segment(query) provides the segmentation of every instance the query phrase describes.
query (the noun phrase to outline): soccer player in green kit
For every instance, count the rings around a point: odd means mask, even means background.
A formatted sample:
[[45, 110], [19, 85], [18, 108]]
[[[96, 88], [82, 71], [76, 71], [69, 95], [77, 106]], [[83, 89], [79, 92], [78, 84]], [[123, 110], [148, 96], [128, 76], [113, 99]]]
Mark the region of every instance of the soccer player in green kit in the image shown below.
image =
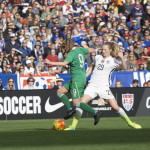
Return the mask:
[[[45, 62], [46, 63], [51, 65], [60, 66], [65, 66], [68, 64], [70, 65], [70, 69], [71, 81], [65, 84], [64, 86], [57, 90], [57, 94], [58, 96], [67, 108], [68, 110], [66, 116], [65, 115], [64, 119], [69, 119], [74, 113], [73, 121], [72, 125], [68, 128], [65, 129], [68, 130], [75, 130], [77, 124], [80, 117], [81, 117], [83, 110], [79, 108], [76, 108], [76, 110], [71, 107], [68, 97], [65, 94], [69, 92], [71, 93], [73, 102], [73, 105], [76, 106], [77, 102], [79, 102], [83, 96], [86, 83], [86, 75], [84, 65], [84, 56], [89, 53], [95, 52], [96, 51], [92, 48], [88, 48], [88, 46], [84, 44], [82, 44], [82, 47], [76, 48], [73, 47], [68, 54], [66, 60], [65, 58], [64, 62], [52, 62], [46, 59]], [[87, 104], [83, 104], [89, 111], [93, 116], [94, 118], [94, 124], [95, 126], [98, 122], [100, 117], [101, 117], [101, 113], [99, 112], [97, 112]]]

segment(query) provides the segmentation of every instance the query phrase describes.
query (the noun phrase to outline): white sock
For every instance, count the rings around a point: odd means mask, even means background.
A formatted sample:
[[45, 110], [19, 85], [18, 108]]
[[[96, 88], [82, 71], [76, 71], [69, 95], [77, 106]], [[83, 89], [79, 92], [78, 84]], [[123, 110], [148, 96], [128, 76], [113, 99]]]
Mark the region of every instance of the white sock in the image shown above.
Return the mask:
[[127, 115], [124, 110], [120, 107], [118, 108], [120, 108], [118, 112], [121, 117], [129, 124], [132, 123]]
[[80, 119], [83, 113], [83, 110], [79, 108], [76, 108], [76, 114], [75, 112], [74, 116], [76, 119]]

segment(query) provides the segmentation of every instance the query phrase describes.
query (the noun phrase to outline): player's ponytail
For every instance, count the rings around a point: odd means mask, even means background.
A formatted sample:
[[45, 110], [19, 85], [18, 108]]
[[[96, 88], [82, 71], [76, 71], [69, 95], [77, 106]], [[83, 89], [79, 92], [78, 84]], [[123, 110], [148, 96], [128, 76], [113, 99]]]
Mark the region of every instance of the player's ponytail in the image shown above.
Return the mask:
[[116, 42], [112, 41], [111, 40], [112, 50], [111, 54], [113, 57], [117, 57], [118, 51], [118, 46]]
[[111, 54], [111, 56], [116, 57], [117, 57], [118, 50], [118, 46], [117, 43], [116, 43], [113, 41], [109, 42], [105, 42], [104, 45], [106, 45], [110, 48], [108, 49], [112, 49]]

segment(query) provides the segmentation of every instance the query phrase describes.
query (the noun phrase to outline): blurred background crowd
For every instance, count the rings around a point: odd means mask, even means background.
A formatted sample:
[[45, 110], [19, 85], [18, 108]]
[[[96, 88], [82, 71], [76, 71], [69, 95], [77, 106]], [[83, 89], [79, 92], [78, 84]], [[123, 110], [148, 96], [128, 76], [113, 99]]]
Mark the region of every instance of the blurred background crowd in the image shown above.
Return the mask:
[[[63, 61], [67, 56], [67, 54], [71, 47], [80, 47], [82, 42], [86, 43], [89, 47], [94, 48], [96, 52], [86, 56], [85, 62], [88, 66], [94, 59], [95, 55], [101, 55], [101, 50], [102, 44], [106, 41], [114, 41], [119, 45], [119, 49], [123, 51], [127, 66], [127, 71], [133, 71], [140, 70], [138, 71], [150, 70], [150, 0], [101, 0], [97, 1], [89, 0], [0, 0], [0, 73], [9, 74], [37, 74], [46, 73], [50, 74], [69, 73], [69, 66], [62, 67], [48, 66], [44, 63], [44, 59], [48, 59], [51, 61]], [[115, 71], [124, 71], [119, 69]]]

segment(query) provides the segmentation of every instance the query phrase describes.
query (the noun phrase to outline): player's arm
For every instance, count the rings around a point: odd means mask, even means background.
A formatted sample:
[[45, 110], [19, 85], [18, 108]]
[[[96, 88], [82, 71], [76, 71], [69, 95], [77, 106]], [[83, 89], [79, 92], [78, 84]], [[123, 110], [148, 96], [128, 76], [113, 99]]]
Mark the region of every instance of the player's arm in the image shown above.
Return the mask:
[[54, 70], [55, 74], [57, 74], [61, 73], [62, 69], [63, 68], [59, 68], [56, 70]]
[[94, 65], [91, 63], [89, 67], [87, 72], [86, 73], [86, 78], [91, 74], [94, 68]]
[[120, 56], [121, 63], [123, 70], [127, 70], [127, 66], [122, 52], [123, 51], [119, 51], [118, 54], [119, 58]]
[[69, 63], [67, 61], [61, 62], [52, 62], [47, 59], [46, 58], [44, 62], [46, 63], [46, 64], [58, 66], [65, 66]]
[[89, 48], [86, 44], [82, 44], [82, 47], [85, 48], [89, 49], [89, 53], [94, 53], [95, 51], [95, 49], [93, 48]]

